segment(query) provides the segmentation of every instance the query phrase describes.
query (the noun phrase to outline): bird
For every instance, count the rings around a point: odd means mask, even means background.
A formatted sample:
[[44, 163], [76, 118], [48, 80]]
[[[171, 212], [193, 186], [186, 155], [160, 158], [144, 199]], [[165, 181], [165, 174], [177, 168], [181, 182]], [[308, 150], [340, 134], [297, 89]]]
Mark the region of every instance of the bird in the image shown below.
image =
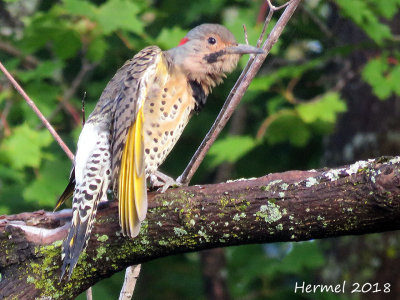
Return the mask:
[[68, 273], [69, 280], [79, 257], [87, 245], [95, 218], [98, 203], [108, 198], [107, 193], [110, 189], [114, 198], [118, 199], [119, 221], [123, 235], [134, 239], [139, 233], [140, 225], [146, 217], [147, 207], [147, 180], [152, 186], [161, 187], [162, 192], [174, 183], [173, 179], [157, 170], [175, 145], [192, 115], [201, 110], [205, 104], [207, 97], [215, 86], [221, 83], [225, 77], [235, 69], [241, 56], [245, 54], [261, 54], [264, 50], [245, 44], [238, 44], [233, 34], [224, 26], [217, 24], [202, 24], [189, 31], [176, 47], [163, 51], [157, 46], [148, 46], [139, 52], [119, 69], [104, 89], [94, 109], [84, 125], [78, 140], [76, 153], [68, 185], [58, 200], [55, 210], [67, 199], [72, 197], [72, 221], [66, 238], [63, 242], [61, 257], [63, 261], [60, 280]]

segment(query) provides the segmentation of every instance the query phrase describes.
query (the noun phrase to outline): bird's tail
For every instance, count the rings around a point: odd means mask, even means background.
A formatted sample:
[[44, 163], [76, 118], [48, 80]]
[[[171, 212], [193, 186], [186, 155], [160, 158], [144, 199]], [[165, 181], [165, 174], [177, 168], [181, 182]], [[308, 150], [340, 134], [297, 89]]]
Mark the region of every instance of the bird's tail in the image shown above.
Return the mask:
[[53, 211], [54, 213], [65, 201], [73, 196], [74, 189], [76, 184], [75, 179], [75, 168], [73, 167], [70, 174], [70, 179], [68, 184], [61, 196], [59, 198]]
[[[94, 147], [87, 159], [83, 169], [82, 183], [76, 180], [76, 184], [73, 197], [72, 220], [67, 238], [64, 240], [62, 250], [62, 258], [63, 262], [60, 280], [64, 277], [66, 271], [69, 279], [82, 251], [86, 248], [95, 218], [98, 202], [103, 199], [107, 200], [107, 190], [110, 182], [111, 174], [111, 167], [109, 145], [109, 136], [105, 133], [100, 133], [97, 147]], [[80, 145], [78, 142], [78, 152]], [[78, 175], [74, 177], [78, 180]], [[77, 163], [74, 168], [77, 169]]]

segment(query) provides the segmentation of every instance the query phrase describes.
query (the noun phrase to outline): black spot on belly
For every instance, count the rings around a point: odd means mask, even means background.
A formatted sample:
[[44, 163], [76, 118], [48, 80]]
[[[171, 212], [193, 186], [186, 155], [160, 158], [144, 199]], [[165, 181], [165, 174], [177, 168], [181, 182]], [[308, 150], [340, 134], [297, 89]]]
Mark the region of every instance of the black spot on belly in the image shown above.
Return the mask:
[[97, 189], [97, 185], [91, 184], [89, 185], [89, 189], [94, 191], [95, 190]]
[[85, 199], [88, 200], [93, 200], [93, 195], [86, 193], [85, 194]]

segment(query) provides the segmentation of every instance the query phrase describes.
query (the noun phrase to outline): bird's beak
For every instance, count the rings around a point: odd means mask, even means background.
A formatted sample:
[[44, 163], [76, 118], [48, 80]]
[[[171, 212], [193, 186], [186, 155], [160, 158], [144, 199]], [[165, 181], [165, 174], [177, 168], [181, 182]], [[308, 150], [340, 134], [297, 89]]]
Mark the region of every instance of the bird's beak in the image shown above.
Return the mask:
[[238, 44], [234, 46], [230, 46], [226, 48], [225, 49], [225, 53], [232, 54], [262, 54], [265, 52], [260, 48], [244, 44]]

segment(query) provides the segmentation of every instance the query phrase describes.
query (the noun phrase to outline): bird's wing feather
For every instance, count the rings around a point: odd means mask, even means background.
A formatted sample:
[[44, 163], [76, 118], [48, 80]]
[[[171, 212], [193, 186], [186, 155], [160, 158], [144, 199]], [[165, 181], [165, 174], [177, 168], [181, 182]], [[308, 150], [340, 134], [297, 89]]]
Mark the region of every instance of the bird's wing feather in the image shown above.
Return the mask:
[[126, 74], [123, 81], [123, 85], [116, 99], [114, 112], [112, 156], [113, 181], [114, 191], [118, 190], [120, 222], [123, 233], [131, 237], [135, 237], [139, 232], [141, 222], [145, 218], [147, 210], [147, 197], [146, 178], [144, 160], [143, 128], [144, 120], [144, 114], [143, 109], [145, 100], [155, 78], [162, 73], [165, 75], [167, 66], [162, 52], [157, 46], [151, 46], [142, 50], [131, 60], [124, 65]]

